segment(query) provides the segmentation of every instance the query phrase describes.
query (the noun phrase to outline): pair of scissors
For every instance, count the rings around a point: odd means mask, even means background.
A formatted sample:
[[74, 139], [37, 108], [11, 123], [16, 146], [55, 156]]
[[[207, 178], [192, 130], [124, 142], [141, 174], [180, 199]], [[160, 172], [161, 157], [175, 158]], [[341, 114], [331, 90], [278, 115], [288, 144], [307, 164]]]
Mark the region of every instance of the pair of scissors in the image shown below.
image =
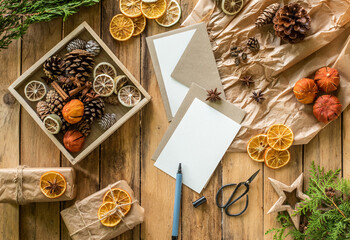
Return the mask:
[[[254, 179], [257, 175], [259, 173], [260, 169], [252, 175], [246, 182], [241, 182], [237, 184], [234, 183], [225, 185], [221, 187], [218, 191], [216, 195], [216, 204], [219, 208], [224, 209], [225, 209], [225, 213], [229, 216], [239, 216], [243, 214], [246, 210], [248, 206], [248, 197], [247, 193], [249, 192], [249, 185]], [[243, 197], [246, 195], [246, 204], [244, 208], [241, 212], [235, 214], [229, 213], [228, 209], [231, 206]], [[223, 199], [223, 190], [228, 187], [232, 187], [230, 186], [236, 186], [234, 190], [228, 200], [224, 205], [220, 205], [219, 200], [221, 195], [221, 199]], [[236, 198], [233, 197], [241, 186], [245, 186], [245, 191], [240, 195]]]

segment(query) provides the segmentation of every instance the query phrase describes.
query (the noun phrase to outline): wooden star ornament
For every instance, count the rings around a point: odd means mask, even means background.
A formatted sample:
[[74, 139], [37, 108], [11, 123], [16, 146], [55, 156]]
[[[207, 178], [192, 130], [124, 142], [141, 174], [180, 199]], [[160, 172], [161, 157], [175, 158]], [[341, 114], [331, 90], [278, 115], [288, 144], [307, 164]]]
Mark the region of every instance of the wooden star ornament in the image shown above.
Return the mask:
[[[293, 215], [300, 204], [300, 200], [305, 200], [310, 198], [302, 192], [303, 178], [303, 173], [289, 186], [274, 179], [269, 178], [271, 184], [279, 196], [279, 198], [276, 202], [268, 212], [267, 214], [276, 212], [287, 211], [290, 216], [295, 227], [299, 230], [300, 219], [300, 215]], [[293, 204], [290, 198], [294, 198], [294, 202]]]

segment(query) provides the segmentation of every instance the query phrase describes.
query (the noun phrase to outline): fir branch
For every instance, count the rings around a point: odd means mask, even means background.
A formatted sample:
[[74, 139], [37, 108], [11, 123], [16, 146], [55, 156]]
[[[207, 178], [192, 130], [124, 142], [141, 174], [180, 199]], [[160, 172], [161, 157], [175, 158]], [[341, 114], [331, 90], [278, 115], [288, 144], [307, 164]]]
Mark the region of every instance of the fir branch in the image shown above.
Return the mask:
[[0, 0], [0, 49], [6, 49], [14, 39], [18, 39], [24, 35], [31, 24], [39, 22], [51, 21], [53, 19], [59, 17], [63, 17], [64, 22], [70, 14], [71, 15], [77, 12], [81, 6], [92, 6], [100, 1], [98, 0], [21, 0], [23, 1], [15, 0]]

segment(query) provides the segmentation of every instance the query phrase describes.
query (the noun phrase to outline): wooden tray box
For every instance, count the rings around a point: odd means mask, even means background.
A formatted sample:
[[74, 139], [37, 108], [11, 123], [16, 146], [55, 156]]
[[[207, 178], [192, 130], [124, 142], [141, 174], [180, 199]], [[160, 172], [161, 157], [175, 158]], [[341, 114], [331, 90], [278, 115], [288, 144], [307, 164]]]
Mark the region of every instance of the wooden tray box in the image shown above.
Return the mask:
[[[33, 118], [47, 135], [73, 165], [80, 161], [97, 147], [123, 124], [149, 102], [151, 97], [130, 72], [125, 67], [106, 45], [86, 22], [84, 22], [62, 40], [24, 73], [9, 87], [9, 90], [13, 95]], [[141, 101], [135, 106], [131, 108], [125, 107], [120, 104], [114, 105], [106, 104], [105, 109], [105, 113], [115, 113], [118, 120], [112, 127], [105, 131], [99, 128], [95, 120], [92, 126], [91, 133], [86, 139], [83, 149], [77, 153], [71, 153], [66, 150], [63, 144], [63, 134], [61, 133], [54, 135], [47, 132], [43, 123], [36, 112], [36, 106], [37, 102], [32, 102], [27, 99], [24, 94], [24, 88], [29, 81], [36, 80], [44, 82], [41, 77], [45, 76], [42, 66], [47, 58], [53, 55], [57, 55], [62, 57], [67, 53], [66, 46], [69, 42], [76, 38], [87, 40], [94, 40], [98, 42], [101, 47], [101, 51], [99, 55], [95, 57], [95, 65], [101, 62], [109, 62], [116, 68], [118, 75], [123, 74], [129, 78], [129, 82], [138, 88], [142, 95]], [[52, 87], [45, 84], [48, 90], [53, 89]]]

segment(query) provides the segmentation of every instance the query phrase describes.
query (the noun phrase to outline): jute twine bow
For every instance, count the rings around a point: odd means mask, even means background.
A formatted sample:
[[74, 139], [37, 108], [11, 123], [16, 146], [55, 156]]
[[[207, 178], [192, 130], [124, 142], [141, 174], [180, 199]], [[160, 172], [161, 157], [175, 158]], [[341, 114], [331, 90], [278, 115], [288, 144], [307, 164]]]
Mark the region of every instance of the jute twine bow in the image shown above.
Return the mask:
[[22, 205], [26, 202], [25, 201], [23, 194], [23, 169], [28, 166], [21, 165], [17, 167], [17, 169], [15, 177], [13, 180], [13, 181], [16, 185], [16, 200], [17, 204]]
[[[85, 226], [81, 228], [70, 234], [70, 238], [71, 237], [83, 230], [84, 230], [93, 225], [97, 223], [111, 215], [115, 214], [119, 215], [118, 216], [126, 226], [130, 229], [132, 229], [132, 227], [126, 222], [124, 218], [125, 216], [121, 210], [120, 207], [131, 205], [137, 202], [137, 200], [132, 201], [131, 203], [121, 204], [118, 205], [111, 187], [111, 185], [108, 185], [109, 190], [110, 190], [115, 207], [109, 211], [107, 213], [103, 214], [101, 218], [88, 224], [84, 221], [84, 218], [81, 211], [80, 210], [78, 205], [76, 201], [74, 206], [77, 210], [84, 225]], [[92, 239], [92, 236], [90, 230], [89, 231], [88, 229], [89, 239]]]

